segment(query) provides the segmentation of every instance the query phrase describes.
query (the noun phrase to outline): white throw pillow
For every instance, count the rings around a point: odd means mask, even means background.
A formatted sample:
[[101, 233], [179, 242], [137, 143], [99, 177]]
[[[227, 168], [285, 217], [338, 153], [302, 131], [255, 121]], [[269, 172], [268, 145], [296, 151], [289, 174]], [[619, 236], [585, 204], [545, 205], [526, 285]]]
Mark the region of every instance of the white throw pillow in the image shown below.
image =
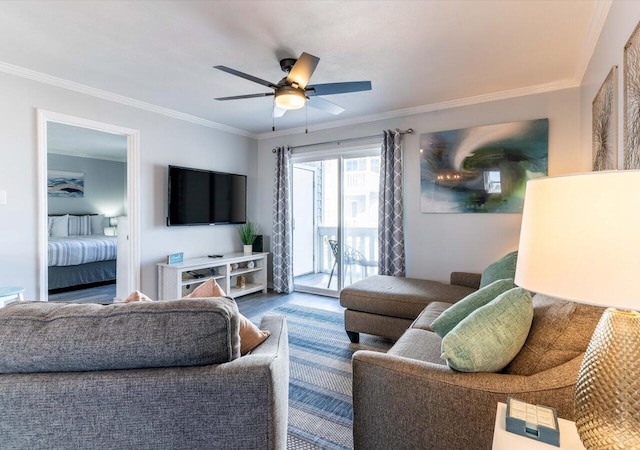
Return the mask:
[[90, 216], [91, 224], [91, 235], [104, 235], [104, 222], [105, 218], [104, 214], [98, 214], [100, 215], [96, 215]]
[[53, 216], [53, 223], [51, 229], [51, 237], [68, 237], [68, 224], [69, 214], [61, 216]]

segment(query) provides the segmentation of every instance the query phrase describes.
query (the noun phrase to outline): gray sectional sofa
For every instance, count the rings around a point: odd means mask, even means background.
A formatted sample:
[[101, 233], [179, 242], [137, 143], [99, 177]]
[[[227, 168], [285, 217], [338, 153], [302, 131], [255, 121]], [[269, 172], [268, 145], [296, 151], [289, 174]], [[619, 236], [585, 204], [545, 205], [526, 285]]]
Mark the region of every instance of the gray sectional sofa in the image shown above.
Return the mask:
[[247, 355], [240, 357], [239, 319], [237, 307], [232, 299], [218, 298], [102, 305], [35, 302], [15, 303], [0, 309], [0, 447], [4, 450], [31, 449], [286, 449], [289, 368], [287, 328], [284, 316], [274, 314], [263, 319], [260, 328], [271, 331], [270, 337]]
[[534, 314], [533, 321], [526, 343], [512, 362], [499, 373], [464, 373], [451, 370], [441, 358], [441, 338], [430, 329], [431, 323], [452, 303], [430, 302], [386, 354], [370, 351], [357, 351], [353, 357], [354, 444], [356, 450], [449, 449], [491, 449], [497, 402], [504, 402], [510, 396], [535, 404], [542, 404], [555, 407], [560, 417], [574, 419], [573, 391], [582, 357], [602, 312], [602, 308], [563, 301], [538, 294], [533, 297]]

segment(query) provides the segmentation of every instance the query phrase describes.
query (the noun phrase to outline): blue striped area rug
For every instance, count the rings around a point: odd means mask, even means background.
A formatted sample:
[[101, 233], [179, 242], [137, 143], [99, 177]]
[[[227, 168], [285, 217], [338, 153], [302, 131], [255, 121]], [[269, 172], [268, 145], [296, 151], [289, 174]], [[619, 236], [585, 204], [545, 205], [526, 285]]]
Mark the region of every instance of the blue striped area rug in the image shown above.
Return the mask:
[[286, 315], [289, 333], [290, 359], [289, 415], [288, 430], [288, 450], [336, 449], [353, 449], [352, 418], [352, 374], [351, 357], [356, 350], [365, 349], [385, 352], [391, 347], [391, 341], [367, 335], [361, 335], [361, 343], [351, 344], [344, 330], [343, 313], [327, 311], [289, 304], [274, 309], [273, 312]]

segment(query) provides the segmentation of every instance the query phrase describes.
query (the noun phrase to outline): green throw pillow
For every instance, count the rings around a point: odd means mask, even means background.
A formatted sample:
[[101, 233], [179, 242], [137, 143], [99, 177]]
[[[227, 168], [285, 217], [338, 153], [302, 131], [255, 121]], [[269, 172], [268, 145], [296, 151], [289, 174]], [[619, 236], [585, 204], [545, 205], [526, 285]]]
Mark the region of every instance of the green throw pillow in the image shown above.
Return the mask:
[[441, 358], [446, 359], [448, 365], [453, 369], [464, 372], [496, 372], [504, 368], [519, 352], [527, 338], [533, 317], [533, 309], [532, 300], [529, 292], [521, 288], [514, 288], [500, 295], [494, 300], [470, 314], [443, 338], [441, 347], [442, 353]]
[[499, 295], [515, 287], [512, 279], [504, 279], [495, 281], [462, 299], [445, 310], [439, 317], [435, 319], [431, 325], [431, 329], [437, 333], [440, 337], [444, 337], [448, 333], [460, 322], [470, 314], [479, 308], [487, 304], [493, 300]]
[[483, 272], [481, 276], [480, 288], [484, 287], [497, 280], [504, 279], [515, 279], [515, 275], [518, 251], [514, 251], [506, 255], [498, 261], [487, 267]]

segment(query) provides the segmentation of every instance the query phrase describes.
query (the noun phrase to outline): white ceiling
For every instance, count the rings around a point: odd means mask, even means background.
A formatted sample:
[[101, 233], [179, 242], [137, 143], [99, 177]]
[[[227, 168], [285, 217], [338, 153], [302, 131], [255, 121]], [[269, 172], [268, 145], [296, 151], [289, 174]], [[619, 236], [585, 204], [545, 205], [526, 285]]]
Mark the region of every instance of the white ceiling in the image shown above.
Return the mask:
[[65, 155], [85, 157], [118, 161], [126, 161], [127, 151], [127, 136], [115, 134], [59, 123], [49, 122], [47, 126], [47, 151], [51, 153]]
[[[386, 114], [395, 111], [434, 105], [506, 91], [533, 92], [576, 86], [581, 79], [610, 2], [598, 3], [592, 0], [538, 1], [468, 1], [43, 1], [3, 1], [0, 10], [0, 62], [6, 63], [0, 70], [24, 68], [260, 135], [271, 131], [272, 98], [217, 102], [213, 98], [271, 91], [267, 88], [213, 69], [213, 65], [224, 65], [276, 83], [283, 76], [278, 61], [284, 57], [297, 57], [303, 50], [322, 59], [310, 83], [372, 80], [373, 91], [326, 96], [347, 110], [338, 116], [308, 108], [309, 126]], [[290, 111], [275, 123], [278, 130], [305, 126], [305, 110]]]

